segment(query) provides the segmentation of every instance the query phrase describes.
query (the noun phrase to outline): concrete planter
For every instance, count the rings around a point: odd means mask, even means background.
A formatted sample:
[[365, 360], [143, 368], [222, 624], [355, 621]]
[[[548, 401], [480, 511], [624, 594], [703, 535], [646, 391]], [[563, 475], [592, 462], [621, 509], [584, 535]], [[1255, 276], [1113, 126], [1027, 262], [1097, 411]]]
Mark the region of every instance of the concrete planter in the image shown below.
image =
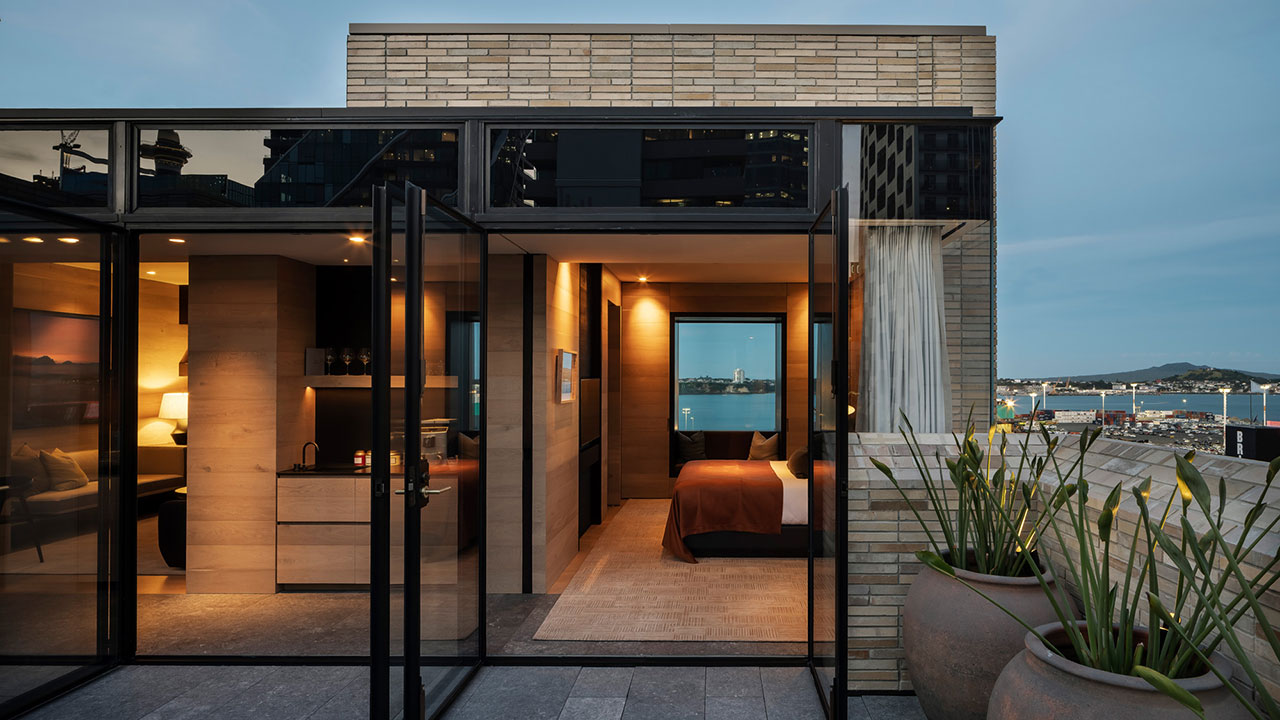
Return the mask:
[[[1006, 667], [1000, 675], [992, 694], [987, 717], [993, 720], [1018, 720], [1034, 717], [1051, 717], [1057, 720], [1097, 720], [1101, 718], [1123, 718], [1137, 720], [1191, 717], [1190, 711], [1137, 677], [1100, 671], [1077, 663], [1046, 647], [1032, 633], [1026, 633], [1024, 640], [1025, 647]], [[1207, 673], [1201, 676], [1174, 681], [1200, 699], [1209, 720], [1233, 720], [1251, 717], [1214, 674]], [[1036, 627], [1050, 642], [1067, 646], [1069, 641], [1060, 622]], [[1214, 666], [1229, 680], [1232, 668], [1221, 655], [1214, 653]]]
[[[955, 580], [926, 566], [920, 571], [909, 589], [903, 614], [904, 651], [912, 686], [929, 720], [981, 720], [987, 717], [988, 702], [993, 687], [1004, 666], [1023, 649], [1026, 630], [998, 608]], [[1057, 616], [1035, 577], [1014, 578], [986, 575], [957, 569], [956, 574], [988, 595], [1033, 626], [1057, 620]]]

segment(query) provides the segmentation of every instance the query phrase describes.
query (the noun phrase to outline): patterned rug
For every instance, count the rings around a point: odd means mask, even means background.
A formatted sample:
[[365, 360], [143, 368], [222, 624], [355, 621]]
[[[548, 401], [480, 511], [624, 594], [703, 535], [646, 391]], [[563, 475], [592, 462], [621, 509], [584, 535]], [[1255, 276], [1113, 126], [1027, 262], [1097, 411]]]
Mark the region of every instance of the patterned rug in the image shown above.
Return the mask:
[[537, 632], [535, 640], [624, 641], [727, 641], [804, 642], [807, 634], [807, 560], [802, 558], [703, 558], [696, 564], [685, 563], [662, 551], [661, 541], [669, 506], [669, 500], [628, 500], [603, 532]]

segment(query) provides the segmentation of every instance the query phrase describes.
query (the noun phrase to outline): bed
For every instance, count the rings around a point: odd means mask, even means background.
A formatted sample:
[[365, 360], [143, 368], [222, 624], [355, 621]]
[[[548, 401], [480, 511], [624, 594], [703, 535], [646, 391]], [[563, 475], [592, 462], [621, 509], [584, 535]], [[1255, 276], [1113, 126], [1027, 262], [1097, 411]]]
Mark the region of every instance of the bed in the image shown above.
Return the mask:
[[662, 545], [683, 561], [697, 563], [696, 556], [794, 557], [808, 555], [809, 482], [793, 474], [783, 460], [694, 460], [683, 464], [673, 489], [672, 499]]

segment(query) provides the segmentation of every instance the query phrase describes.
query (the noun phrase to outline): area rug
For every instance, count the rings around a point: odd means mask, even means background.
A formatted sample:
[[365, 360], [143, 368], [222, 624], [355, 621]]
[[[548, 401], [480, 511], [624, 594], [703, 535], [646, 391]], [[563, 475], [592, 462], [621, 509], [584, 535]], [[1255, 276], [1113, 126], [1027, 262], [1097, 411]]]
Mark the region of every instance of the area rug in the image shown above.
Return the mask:
[[701, 641], [805, 642], [807, 631], [807, 560], [802, 558], [703, 558], [696, 564], [685, 563], [663, 552], [661, 541], [669, 505], [669, 500], [628, 500], [610, 522], [533, 637], [537, 640], [616, 641]]

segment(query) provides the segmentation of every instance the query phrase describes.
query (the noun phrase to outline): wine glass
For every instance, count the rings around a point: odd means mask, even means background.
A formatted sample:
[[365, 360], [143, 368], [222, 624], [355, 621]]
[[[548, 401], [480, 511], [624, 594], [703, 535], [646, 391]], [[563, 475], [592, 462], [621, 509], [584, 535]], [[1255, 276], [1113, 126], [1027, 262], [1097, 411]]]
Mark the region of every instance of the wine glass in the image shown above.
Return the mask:
[[365, 376], [369, 374], [369, 364], [371, 357], [371, 353], [369, 348], [360, 348], [358, 355], [358, 359], [363, 363]]
[[331, 366], [336, 360], [336, 354], [335, 349], [331, 347], [327, 347], [325, 350], [325, 374], [328, 375], [332, 374]]
[[354, 358], [351, 348], [343, 348], [341, 351], [340, 358], [346, 367], [345, 374], [350, 375], [350, 364]]

